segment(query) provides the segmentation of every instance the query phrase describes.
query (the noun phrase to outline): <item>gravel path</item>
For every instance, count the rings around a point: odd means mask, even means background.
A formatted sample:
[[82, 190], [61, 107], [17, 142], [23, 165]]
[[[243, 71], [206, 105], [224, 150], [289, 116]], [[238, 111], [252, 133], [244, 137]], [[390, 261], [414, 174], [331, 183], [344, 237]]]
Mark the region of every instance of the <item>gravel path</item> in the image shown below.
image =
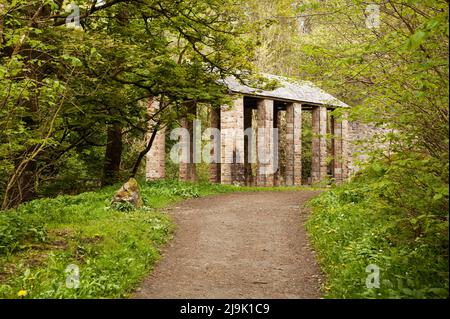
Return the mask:
[[152, 273], [135, 293], [134, 298], [186, 298], [190, 299], [207, 298], [320, 298], [320, 272], [315, 260], [314, 253], [309, 247], [304, 226], [308, 211], [303, 205], [319, 193], [314, 191], [283, 192], [273, 192], [238, 193], [208, 197], [186, 201], [167, 211], [174, 219], [177, 226], [174, 239], [165, 250], [162, 259]]

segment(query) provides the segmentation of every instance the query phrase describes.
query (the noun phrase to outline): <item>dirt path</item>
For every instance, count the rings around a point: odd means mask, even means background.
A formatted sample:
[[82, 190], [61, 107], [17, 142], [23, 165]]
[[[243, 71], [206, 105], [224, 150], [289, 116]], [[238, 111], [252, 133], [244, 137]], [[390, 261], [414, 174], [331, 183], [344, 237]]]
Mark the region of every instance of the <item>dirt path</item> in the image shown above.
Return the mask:
[[306, 201], [319, 193], [311, 191], [298, 192], [273, 192], [239, 193], [216, 196], [186, 201], [168, 212], [174, 217], [177, 227], [174, 240], [168, 246], [154, 272], [142, 285], [135, 294], [135, 298], [315, 298], [319, 298], [320, 273], [315, 261], [314, 254], [308, 246], [306, 232], [303, 226], [308, 212], [303, 206]]

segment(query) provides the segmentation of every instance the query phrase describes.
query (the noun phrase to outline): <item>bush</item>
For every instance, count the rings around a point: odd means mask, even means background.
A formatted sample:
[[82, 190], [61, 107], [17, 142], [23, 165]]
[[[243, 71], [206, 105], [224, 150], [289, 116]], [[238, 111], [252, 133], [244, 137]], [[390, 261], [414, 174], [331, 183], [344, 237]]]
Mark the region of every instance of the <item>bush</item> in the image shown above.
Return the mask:
[[197, 185], [176, 180], [161, 180], [147, 183], [146, 193], [150, 195], [150, 194], [157, 195], [164, 195], [176, 197], [189, 198], [195, 198], [200, 197], [200, 191]]
[[[389, 164], [377, 162], [363, 172], [358, 178], [347, 184], [323, 194], [311, 202], [313, 213], [307, 225], [308, 230], [312, 236], [313, 243], [319, 254], [319, 260], [328, 278], [324, 289], [327, 298], [448, 298], [449, 271], [448, 266], [448, 184], [435, 174], [436, 162], [420, 166], [421, 161], [407, 160]], [[380, 288], [370, 289], [366, 288], [367, 266], [373, 264], [380, 267]]]
[[111, 209], [122, 212], [130, 212], [136, 210], [136, 208], [132, 203], [126, 202], [115, 202], [110, 205]]
[[46, 232], [42, 224], [34, 222], [24, 216], [11, 212], [0, 214], [0, 255], [10, 254], [25, 247], [28, 244], [45, 241], [46, 237]]

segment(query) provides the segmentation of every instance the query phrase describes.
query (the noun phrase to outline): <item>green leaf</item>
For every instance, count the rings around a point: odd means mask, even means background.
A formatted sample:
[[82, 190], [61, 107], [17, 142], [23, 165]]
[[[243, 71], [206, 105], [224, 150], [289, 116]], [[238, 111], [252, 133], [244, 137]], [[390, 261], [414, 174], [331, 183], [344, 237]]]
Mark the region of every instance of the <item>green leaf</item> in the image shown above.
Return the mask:
[[428, 33], [422, 30], [419, 30], [409, 39], [408, 44], [408, 48], [413, 51], [420, 47], [427, 37], [428, 35]]

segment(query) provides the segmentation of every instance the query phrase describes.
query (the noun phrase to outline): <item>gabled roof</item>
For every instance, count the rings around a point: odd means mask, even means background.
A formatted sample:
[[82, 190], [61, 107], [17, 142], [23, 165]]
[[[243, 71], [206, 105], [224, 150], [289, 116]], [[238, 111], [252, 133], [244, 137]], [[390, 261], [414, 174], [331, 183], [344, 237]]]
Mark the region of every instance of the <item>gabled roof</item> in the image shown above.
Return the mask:
[[272, 91], [266, 91], [254, 88], [243, 84], [234, 77], [228, 77], [225, 82], [231, 92], [247, 95], [263, 97], [274, 99], [278, 99], [307, 104], [324, 105], [335, 107], [348, 107], [350, 106], [334, 97], [308, 81], [296, 81], [283, 77], [270, 74], [263, 74], [263, 76], [270, 80], [276, 80], [280, 83], [280, 87]]

